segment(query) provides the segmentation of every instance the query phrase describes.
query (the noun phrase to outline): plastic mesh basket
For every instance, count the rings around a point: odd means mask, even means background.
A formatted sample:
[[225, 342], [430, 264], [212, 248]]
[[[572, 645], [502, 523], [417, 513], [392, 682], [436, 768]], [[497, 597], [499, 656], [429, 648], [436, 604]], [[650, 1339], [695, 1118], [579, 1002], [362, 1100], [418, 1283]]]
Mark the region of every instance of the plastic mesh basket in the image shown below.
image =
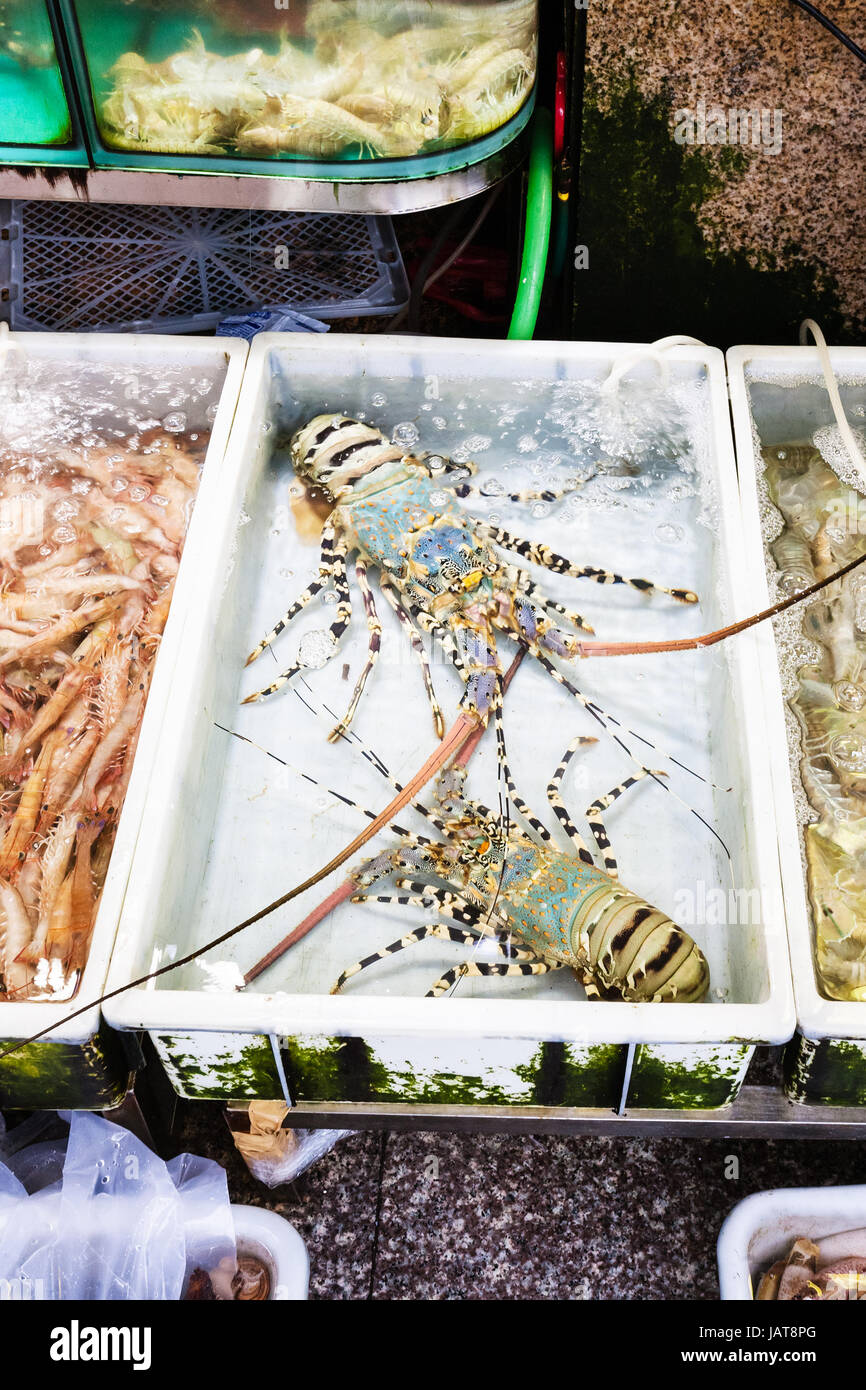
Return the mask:
[[389, 217], [308, 214], [269, 210], [196, 209], [26, 201], [7, 204], [2, 221], [4, 239], [0, 244], [0, 277], [8, 288], [7, 312], [13, 329], [63, 331], [86, 330], [187, 332], [212, 329], [224, 316], [271, 304], [284, 305], [324, 319], [389, 314], [400, 308], [409, 297], [405, 270]]

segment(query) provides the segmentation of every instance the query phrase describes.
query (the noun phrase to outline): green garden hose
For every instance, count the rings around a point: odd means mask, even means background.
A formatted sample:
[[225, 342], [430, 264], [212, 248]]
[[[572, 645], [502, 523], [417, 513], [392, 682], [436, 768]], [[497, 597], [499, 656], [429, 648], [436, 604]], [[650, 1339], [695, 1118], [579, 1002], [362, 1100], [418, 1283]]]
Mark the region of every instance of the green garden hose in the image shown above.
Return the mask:
[[519, 285], [508, 338], [527, 340], [533, 338], [538, 318], [550, 244], [553, 202], [553, 124], [551, 115], [546, 109], [538, 108], [534, 116], [528, 180], [526, 229]]

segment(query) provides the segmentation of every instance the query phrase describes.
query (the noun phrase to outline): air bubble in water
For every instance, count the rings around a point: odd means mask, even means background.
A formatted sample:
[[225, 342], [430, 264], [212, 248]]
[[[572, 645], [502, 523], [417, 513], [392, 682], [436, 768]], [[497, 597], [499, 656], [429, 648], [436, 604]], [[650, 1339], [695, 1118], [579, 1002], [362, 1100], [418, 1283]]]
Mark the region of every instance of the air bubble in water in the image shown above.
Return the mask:
[[377, 408], [384, 407], [387, 403], [387, 396], [380, 392], [377, 392], [371, 396], [371, 405]]
[[550, 504], [544, 501], [538, 501], [532, 504], [531, 513], [534, 518], [540, 519], [548, 516], [551, 510]]
[[414, 422], [406, 421], [397, 424], [394, 428], [392, 434], [392, 442], [396, 445], [409, 448], [415, 445], [418, 441], [420, 437], [420, 433]]
[[451, 500], [447, 492], [440, 490], [436, 490], [430, 494], [430, 500], [433, 505], [437, 507], [444, 507]]
[[447, 461], [442, 455], [431, 454], [426, 457], [425, 462], [428, 469], [431, 473], [441, 473], [447, 468]]
[[140, 485], [135, 485], [129, 489], [129, 496], [130, 500], [137, 502], [146, 500], [149, 494], [149, 490], [146, 486]]
[[498, 526], [501, 522], [501, 518], [499, 514], [490, 512], [487, 519], [489, 523], [494, 526]]
[[489, 497], [501, 497], [505, 492], [505, 486], [497, 477], [491, 477], [484, 480], [481, 485], [481, 491], [484, 496]]
[[846, 769], [856, 772], [866, 772], [866, 738], [859, 734], [853, 733], [842, 735], [833, 740], [830, 746], [830, 755], [835, 762]]
[[168, 499], [159, 494], [154, 494], [150, 499], [153, 504], [159, 507], [166, 507], [168, 504]]
[[125, 491], [128, 486], [128, 480], [122, 477], [116, 477], [111, 480], [111, 490], [115, 492]]
[[68, 521], [77, 515], [80, 510], [80, 505], [68, 499], [55, 503], [52, 509], [52, 514], [58, 522]]
[[783, 449], [779, 449], [777, 452], [777, 458], [782, 461], [787, 458], [787, 452]]
[[438, 416], [434, 416], [431, 421], [432, 425], [439, 430], [444, 430], [447, 426], [447, 421], [444, 417]]
[[304, 635], [299, 644], [298, 653], [298, 660], [301, 665], [310, 669], [319, 669], [325, 666], [332, 656], [336, 648], [336, 644], [331, 633], [325, 630], [314, 630]]
[[832, 686], [837, 705], [840, 709], [850, 712], [858, 712], [866, 706], [866, 690], [851, 681], [841, 681]]
[[331, 589], [323, 591], [322, 598], [323, 605], [333, 605], [337, 603], [337, 595], [335, 591]]
[[682, 527], [669, 523], [664, 523], [656, 527], [654, 534], [659, 541], [665, 544], [674, 544], [680, 542], [683, 538], [684, 532]]
[[532, 435], [526, 434], [521, 437], [517, 443], [518, 450], [522, 453], [528, 453], [537, 451], [539, 447], [537, 440]]
[[68, 525], [60, 525], [53, 530], [52, 534], [52, 538], [60, 544], [69, 543], [75, 540], [77, 535], [76, 529]]
[[181, 433], [186, 429], [187, 423], [187, 416], [185, 412], [181, 411], [172, 411], [163, 418], [162, 425], [169, 433]]
[[492, 438], [479, 434], [468, 436], [464, 442], [464, 447], [472, 453], [477, 453], [486, 451], [492, 445]]

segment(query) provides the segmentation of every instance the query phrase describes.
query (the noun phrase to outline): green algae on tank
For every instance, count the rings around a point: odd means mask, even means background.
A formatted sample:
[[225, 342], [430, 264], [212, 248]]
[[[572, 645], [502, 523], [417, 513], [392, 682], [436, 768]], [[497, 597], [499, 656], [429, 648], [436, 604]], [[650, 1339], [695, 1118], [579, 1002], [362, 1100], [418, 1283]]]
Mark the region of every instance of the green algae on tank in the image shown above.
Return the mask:
[[[815, 935], [817, 972], [824, 995], [837, 1000], [866, 1001], [866, 576], [859, 569], [808, 607], [797, 620], [811, 658], [787, 677], [797, 682], [789, 703], [801, 729], [800, 778], [815, 820], [803, 829], [808, 893]], [[779, 591], [791, 595], [866, 552], [866, 537], [850, 518], [859, 516], [862, 495], [840, 479], [816, 447], [791, 445], [764, 450], [765, 479], [770, 497], [784, 525], [769, 547], [778, 568]]]
[[4, 156], [4, 146], [66, 146], [72, 138], [71, 120], [46, 5], [35, 0], [0, 0], [0, 163]]
[[[126, 1090], [130, 1069], [119, 1036], [103, 1025], [97, 1035], [82, 1045], [39, 1042], [26, 1044], [0, 1062], [0, 1108], [38, 1110], [69, 1109], [104, 1110], [119, 1104]], [[0, 1039], [0, 1052], [5, 1043]]]
[[786, 1095], [795, 1103], [839, 1106], [866, 1106], [866, 1043], [860, 1041], [832, 1039], [812, 1040], [798, 1033], [786, 1049], [784, 1064], [784, 1084]]

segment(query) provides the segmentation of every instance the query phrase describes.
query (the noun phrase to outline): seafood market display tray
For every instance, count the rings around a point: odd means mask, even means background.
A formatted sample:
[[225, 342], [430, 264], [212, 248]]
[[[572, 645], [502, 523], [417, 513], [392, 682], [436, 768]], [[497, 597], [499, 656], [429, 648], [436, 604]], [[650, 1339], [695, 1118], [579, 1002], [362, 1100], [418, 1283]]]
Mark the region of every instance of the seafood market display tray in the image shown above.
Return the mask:
[[[761, 675], [768, 712], [780, 855], [797, 1015], [797, 1032], [786, 1055], [786, 1093], [795, 1101], [840, 1106], [866, 1104], [866, 1002], [831, 998], [821, 985], [816, 968], [815, 933], [807, 885], [804, 837], [806, 823], [815, 822], [813, 833], [823, 834], [805, 799], [798, 763], [804, 752], [801, 729], [785, 702], [796, 686], [783, 686], [775, 643], [761, 648]], [[749, 577], [755, 607], [760, 608], [774, 590], [779, 570], [761, 530], [761, 514], [772, 527], [771, 541], [782, 528], [782, 517], [765, 492], [763, 450], [786, 465], [792, 448], [810, 449], [811, 468], [823, 470], [826, 505], [836, 505], [846, 545], [853, 546], [864, 533], [862, 496], [866, 489], [843, 460], [837, 487], [824, 453], [839, 467], [843, 452], [816, 348], [744, 345], [731, 349], [727, 356], [747, 556], [756, 562]], [[835, 738], [849, 735], [844, 703], [838, 710], [832, 700], [814, 700], [807, 750], [824, 786], [832, 789], [840, 774], [834, 768]], [[866, 348], [832, 348], [830, 356], [847, 419], [862, 441], [866, 398]], [[798, 670], [818, 660], [818, 647], [808, 645], [799, 616], [795, 626], [802, 650], [783, 659]], [[839, 643], [854, 647], [853, 617], [840, 615]], [[842, 806], [831, 840], [846, 834], [851, 815]], [[819, 600], [812, 605], [818, 621], [830, 608]], [[781, 640], [790, 648], [792, 628], [785, 626]], [[799, 553], [791, 551], [790, 568], [794, 578]], [[859, 583], [856, 570], [846, 587]]]
[[[156, 659], [131, 776], [94, 925], [89, 954], [75, 1000], [0, 1003], [0, 1048], [51, 1027], [50, 1038], [26, 1046], [0, 1062], [0, 1104], [29, 1108], [102, 1108], [115, 1104], [125, 1089], [129, 1068], [116, 1038], [102, 1026], [98, 1006], [67, 1023], [64, 1016], [102, 993], [164, 717], [177, 695], [172, 676], [182, 644], [184, 620], [200, 601], [199, 579], [209, 545], [208, 517], [225, 485], [224, 459], [248, 345], [232, 339], [211, 340], [125, 335], [4, 334], [0, 331], [0, 383], [9, 376], [11, 359], [22, 357], [40, 387], [39, 408], [22, 393], [20, 410], [8, 414], [18, 434], [4, 438], [18, 451], [48, 452], [66, 444], [62, 421], [73, 431], [77, 445], [82, 428], [94, 434], [94, 444], [129, 432], [131, 420], [161, 414], [149, 424], [210, 434], [170, 612]], [[55, 405], [43, 411], [53, 392]]]
[[[752, 612], [728, 420], [723, 358], [713, 349], [675, 348], [660, 366], [624, 344], [525, 344], [378, 337], [261, 335], [252, 346], [221, 491], [208, 494], [207, 546], [186, 604], [184, 637], [108, 978], [111, 989], [202, 945], [299, 883], [356, 835], [365, 819], [327, 788], [380, 811], [392, 790], [350, 742], [328, 743], [327, 733], [346, 706], [367, 652], [367, 630], [353, 577], [353, 619], [340, 653], [318, 670], [317, 654], [335, 610], [320, 595], [247, 672], [245, 657], [316, 574], [323, 509], [305, 495], [289, 463], [288, 438], [320, 412], [359, 414], [416, 451], [476, 458], [484, 497], [465, 503], [472, 512], [579, 561], [697, 591], [700, 606], [537, 572], [546, 589], [612, 640], [676, 639], [708, 631]], [[787, 1041], [793, 1018], [763, 703], [756, 698], [759, 633], [748, 633], [702, 652], [587, 660], [562, 667], [590, 698], [661, 751], [628, 737], [647, 765], [672, 775], [634, 787], [605, 816], [624, 882], [691, 932], [710, 960], [711, 996], [701, 1005], [588, 1001], [571, 972], [521, 979], [464, 978], [451, 998], [422, 997], [467, 948], [430, 939], [377, 963], [333, 997], [328, 991], [342, 969], [428, 920], [419, 909], [345, 903], [250, 987], [238, 991], [237, 980], [345, 876], [345, 871], [199, 961], [106, 1003], [105, 1018], [117, 1029], [148, 1029], [178, 1092], [195, 1098], [290, 1097], [293, 1101], [636, 1108], [718, 1107], [736, 1097], [755, 1043]], [[562, 794], [575, 817], [634, 770], [634, 763], [576, 700], [527, 657], [505, 699], [505, 730], [515, 783], [534, 810], [555, 827], [544, 789], [567, 744], [579, 733], [599, 739], [574, 757]], [[352, 726], [403, 782], [437, 744], [419, 668], [387, 603], [378, 601], [383, 649]], [[496, 758], [491, 732], [470, 764], [467, 793], [497, 806]], [[256, 704], [239, 703], [291, 663], [299, 650], [310, 668], [288, 688]], [[510, 502], [502, 493], [580, 480], [583, 485], [557, 505]], [[462, 688], [450, 667], [433, 654], [433, 678], [449, 725]], [[423, 830], [424, 822], [407, 810], [399, 823]], [[622, 379], [603, 386], [616, 362]], [[396, 843], [387, 831], [371, 849]]]
[[776, 1189], [753, 1194], [737, 1204], [725, 1220], [718, 1237], [717, 1252], [721, 1300], [752, 1301], [763, 1273], [777, 1260], [785, 1258], [794, 1240], [803, 1237], [817, 1241], [838, 1233], [852, 1231], [866, 1225], [866, 1185]]

